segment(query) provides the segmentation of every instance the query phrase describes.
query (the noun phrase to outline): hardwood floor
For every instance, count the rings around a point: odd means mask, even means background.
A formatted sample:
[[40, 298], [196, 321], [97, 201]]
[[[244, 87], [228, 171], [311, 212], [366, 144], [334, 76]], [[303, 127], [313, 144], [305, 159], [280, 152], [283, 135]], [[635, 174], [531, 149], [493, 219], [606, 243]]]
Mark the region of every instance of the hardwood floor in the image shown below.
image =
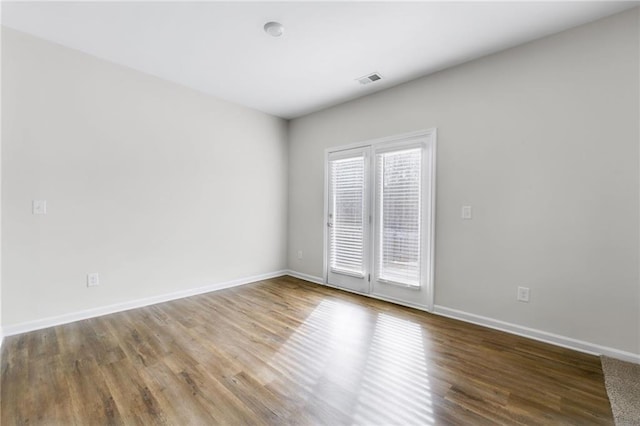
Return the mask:
[[239, 424], [557, 424], [613, 424], [598, 358], [508, 334], [307, 283], [289, 276], [6, 338], [2, 348], [1, 425], [35, 425], [170, 424], [174, 425]]

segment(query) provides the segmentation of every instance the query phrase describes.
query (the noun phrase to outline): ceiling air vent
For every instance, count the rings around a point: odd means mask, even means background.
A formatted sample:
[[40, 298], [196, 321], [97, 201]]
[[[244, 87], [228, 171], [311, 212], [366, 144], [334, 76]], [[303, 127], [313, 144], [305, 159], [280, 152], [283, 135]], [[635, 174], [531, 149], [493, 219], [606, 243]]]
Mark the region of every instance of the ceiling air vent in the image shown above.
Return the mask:
[[372, 74], [358, 78], [357, 81], [362, 85], [371, 84], [369, 83], [375, 82], [382, 79], [381, 75], [378, 73], [372, 73]]

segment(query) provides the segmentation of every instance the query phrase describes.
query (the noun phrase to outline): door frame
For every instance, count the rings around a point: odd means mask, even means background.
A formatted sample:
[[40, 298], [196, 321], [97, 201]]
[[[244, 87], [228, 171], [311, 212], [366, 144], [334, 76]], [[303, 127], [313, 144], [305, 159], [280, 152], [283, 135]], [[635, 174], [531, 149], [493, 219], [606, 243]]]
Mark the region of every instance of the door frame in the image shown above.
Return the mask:
[[[374, 147], [378, 145], [396, 142], [400, 143], [407, 139], [423, 138], [429, 150], [427, 157], [426, 170], [429, 174], [428, 178], [431, 185], [427, 188], [428, 192], [425, 202], [431, 218], [431, 223], [426, 225], [430, 231], [426, 239], [428, 257], [422, 260], [429, 266], [424, 273], [424, 287], [428, 295], [426, 305], [419, 305], [408, 302], [373, 294], [370, 279], [368, 284], [369, 291], [364, 293], [338, 287], [339, 289], [398, 304], [433, 313], [435, 293], [435, 233], [436, 211], [435, 207], [436, 195], [436, 163], [437, 127], [423, 130], [416, 131], [326, 148], [324, 157], [323, 230], [323, 284], [332, 287], [336, 287], [328, 283], [328, 252], [329, 236], [327, 224], [329, 220], [328, 213], [329, 177], [329, 153], [358, 148]], [[369, 234], [373, 237], [372, 231], [376, 220], [374, 209], [370, 209]], [[374, 261], [373, 256], [374, 245], [370, 244], [368, 256], [369, 269]], [[369, 155], [369, 161], [373, 161], [374, 155]], [[369, 185], [371, 191], [375, 190], [374, 185]], [[374, 201], [372, 193], [370, 202]], [[371, 274], [371, 269], [366, 274]]]

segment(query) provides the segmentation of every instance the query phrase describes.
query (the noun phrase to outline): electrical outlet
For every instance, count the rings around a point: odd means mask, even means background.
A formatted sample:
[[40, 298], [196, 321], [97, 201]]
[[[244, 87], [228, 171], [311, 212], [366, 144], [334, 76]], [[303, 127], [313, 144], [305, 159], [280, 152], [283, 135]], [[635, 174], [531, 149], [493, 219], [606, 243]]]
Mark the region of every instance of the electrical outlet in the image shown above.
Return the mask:
[[528, 303], [530, 298], [530, 288], [526, 287], [518, 287], [517, 294], [517, 300], [519, 301]]
[[299, 250], [297, 254], [298, 261], [299, 259], [300, 261], [303, 257], [303, 251], [301, 250]]
[[47, 212], [47, 204], [46, 200], [33, 200], [32, 205], [32, 214], [37, 215], [45, 215]]
[[87, 287], [98, 286], [99, 284], [99, 274], [97, 273], [90, 273], [88, 274], [87, 275]]

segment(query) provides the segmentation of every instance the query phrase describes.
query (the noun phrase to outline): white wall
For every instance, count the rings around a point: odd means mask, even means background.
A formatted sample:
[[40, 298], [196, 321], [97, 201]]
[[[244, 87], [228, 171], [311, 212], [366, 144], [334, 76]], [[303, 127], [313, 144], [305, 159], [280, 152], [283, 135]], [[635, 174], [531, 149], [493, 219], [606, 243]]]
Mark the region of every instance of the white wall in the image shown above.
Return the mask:
[[[2, 247], [2, 319], [5, 327], [95, 308], [286, 269], [287, 165], [287, 124], [284, 120], [207, 96], [194, 91], [12, 30], [3, 29], [2, 46]], [[32, 199], [47, 199], [48, 215], [31, 215]], [[86, 288], [86, 273], [100, 272], [101, 286]]]
[[[637, 9], [595, 22], [295, 120], [290, 123], [289, 184], [289, 268], [301, 273], [322, 277], [323, 223], [323, 161], [325, 148], [432, 127], [438, 128], [435, 301], [438, 305], [640, 355], [639, 214], [639, 54]], [[531, 287], [531, 303], [516, 302], [517, 285]], [[460, 220], [461, 205], [473, 205], [474, 220]], [[297, 250], [303, 250], [303, 260], [297, 260]]]

